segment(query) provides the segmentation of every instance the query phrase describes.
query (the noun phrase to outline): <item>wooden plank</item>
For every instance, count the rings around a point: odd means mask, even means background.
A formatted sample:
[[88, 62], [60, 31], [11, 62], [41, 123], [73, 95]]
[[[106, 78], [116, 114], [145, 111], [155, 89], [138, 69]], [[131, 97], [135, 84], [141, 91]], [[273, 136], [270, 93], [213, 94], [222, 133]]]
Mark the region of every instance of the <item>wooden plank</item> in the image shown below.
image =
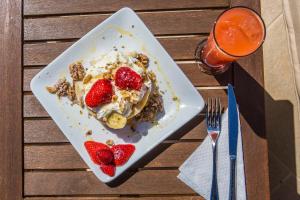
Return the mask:
[[[87, 169], [88, 167], [80, 157], [71, 144], [67, 144], [63, 145], [43, 145], [25, 146], [24, 153], [24, 168], [27, 169]], [[161, 144], [156, 148], [161, 149], [166, 149], [145, 166], [146, 167], [179, 167], [188, 157], [200, 144], [200, 142], [178, 142], [180, 143], [168, 144]], [[136, 166], [137, 167], [144, 167], [144, 165]], [[48, 161], [51, 160], [51, 162]]]
[[147, 195], [154, 194], [179, 194], [194, 195], [195, 193], [186, 185], [177, 178], [178, 170], [142, 170], [133, 174], [127, 174], [132, 176], [120, 185], [112, 188], [105, 184], [100, 182], [92, 172], [82, 171], [71, 171], [39, 172], [25, 172], [24, 177], [25, 182], [24, 191], [24, 195], [54, 195], [58, 196], [63, 195], [101, 195], [113, 195], [111, 194], [119, 195], [132, 194], [136, 195], [141, 194]]
[[[223, 74], [218, 76], [217, 78], [213, 76], [208, 75], [201, 72], [196, 63], [180, 63], [182, 64], [178, 64], [182, 71], [183, 71], [193, 84], [195, 86], [217, 86], [222, 85], [224, 86], [231, 82], [232, 76], [232, 71], [230, 70]], [[42, 69], [40, 68], [26, 68], [24, 69], [23, 82], [23, 91], [31, 91], [30, 84], [30, 82], [35, 75]]]
[[[28, 95], [24, 95], [23, 100], [23, 113], [24, 117], [49, 117], [48, 113], [47, 113], [38, 101], [33, 95], [29, 94]], [[226, 108], [227, 104], [227, 100], [226, 93], [224, 90], [220, 89], [212, 89], [208, 90], [200, 90], [200, 94], [202, 94], [203, 98], [206, 99], [209, 97], [220, 97], [223, 106], [224, 105]]]
[[[270, 199], [269, 180], [268, 157], [268, 149], [265, 126], [265, 97], [267, 94], [264, 89], [263, 62], [263, 53], [261, 48], [254, 54], [244, 59], [239, 60], [239, 62], [234, 65], [234, 80], [237, 99], [242, 117], [241, 124], [243, 134], [243, 144], [246, 179], [247, 193], [248, 199]], [[241, 5], [249, 7], [260, 13], [260, 0], [232, 0], [231, 4], [234, 6]]]
[[[46, 119], [38, 120], [40, 119], [36, 119], [34, 120], [25, 120], [24, 123], [24, 142], [25, 144], [29, 144], [36, 143], [34, 144], [43, 143], [64, 143], [68, 142], [67, 138], [66, 138], [54, 122], [54, 121], [50, 119]], [[188, 140], [201, 140], [205, 138], [207, 134], [205, 127], [204, 116], [200, 114], [198, 121], [198, 125], [181, 137], [181, 139]], [[175, 136], [170, 138], [171, 139], [177, 139], [180, 137]]]
[[24, 0], [24, 15], [44, 15], [63, 14], [86, 13], [113, 12], [122, 8], [123, 7], [129, 7], [137, 11], [144, 10], [155, 10], [178, 9], [192, 9], [220, 7], [225, 7], [229, 5], [227, 0], [185, 0], [186, 1], [178, 0], [171, 0], [167, 1], [155, 0], [146, 0], [142, 1], [138, 0], [124, 0], [120, 1], [102, 0], [87, 0], [83, 1], [79, 0], [64, 1], [56, 0]]
[[205, 199], [199, 196], [184, 196], [180, 195], [178, 196], [160, 196], [142, 197], [135, 196], [133, 197], [25, 197], [25, 200], [203, 200]]
[[[28, 19], [24, 19], [24, 40], [48, 40], [77, 38], [81, 37], [94, 27], [111, 15], [105, 14], [96, 14], [94, 15], [87, 15], [85, 16], [81, 15], [61, 17], [40, 18]], [[213, 22], [222, 10], [198, 10], [194, 11], [170, 11], [160, 12], [138, 13], [141, 18], [152, 32], [157, 35], [176, 34], [184, 34], [207, 33], [209, 32], [212, 26]], [[204, 19], [206, 20], [199, 20]]]
[[[50, 63], [54, 59], [75, 42], [49, 42], [47, 43], [36, 43], [24, 44], [24, 66], [46, 65]], [[185, 37], [165, 38], [158, 38], [159, 41], [172, 57], [175, 60], [190, 60], [194, 59], [194, 52], [196, 47], [199, 42], [206, 37], [200, 36], [183, 36]]]
[[1, 64], [0, 71], [0, 86], [1, 90], [0, 105], [0, 158], [1, 162], [0, 169], [0, 200], [22, 199], [22, 184], [23, 180], [22, 175], [22, 99], [22, 49], [22, 0], [7, 0], [5, 1], [0, 1], [0, 22], [1, 26], [0, 31], [0, 60]]

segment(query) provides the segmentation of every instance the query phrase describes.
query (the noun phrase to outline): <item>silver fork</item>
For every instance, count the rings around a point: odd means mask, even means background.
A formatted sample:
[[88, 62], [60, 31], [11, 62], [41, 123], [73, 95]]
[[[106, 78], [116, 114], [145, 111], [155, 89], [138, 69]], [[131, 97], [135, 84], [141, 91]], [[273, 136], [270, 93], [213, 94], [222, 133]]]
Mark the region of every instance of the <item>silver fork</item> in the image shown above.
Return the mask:
[[209, 135], [212, 142], [213, 160], [213, 168], [211, 190], [210, 200], [218, 200], [219, 198], [218, 192], [217, 177], [217, 171], [216, 167], [217, 163], [217, 143], [221, 130], [221, 118], [222, 110], [221, 105], [220, 98], [208, 98], [208, 100], [206, 106], [206, 123], [208, 135]]

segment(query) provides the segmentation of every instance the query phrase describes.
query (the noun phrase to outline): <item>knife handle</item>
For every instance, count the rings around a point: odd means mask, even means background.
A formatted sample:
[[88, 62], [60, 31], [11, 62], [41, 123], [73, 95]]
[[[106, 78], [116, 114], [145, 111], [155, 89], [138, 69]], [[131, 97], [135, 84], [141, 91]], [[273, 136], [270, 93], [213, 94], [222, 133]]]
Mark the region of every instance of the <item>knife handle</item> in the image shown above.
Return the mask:
[[230, 158], [230, 181], [229, 196], [229, 200], [236, 200], [236, 158]]

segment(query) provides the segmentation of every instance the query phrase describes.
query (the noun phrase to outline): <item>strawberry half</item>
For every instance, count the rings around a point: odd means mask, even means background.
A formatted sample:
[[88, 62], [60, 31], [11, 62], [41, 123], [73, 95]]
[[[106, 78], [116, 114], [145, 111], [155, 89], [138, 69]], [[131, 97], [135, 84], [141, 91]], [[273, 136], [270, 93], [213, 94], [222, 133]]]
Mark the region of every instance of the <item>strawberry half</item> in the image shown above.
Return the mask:
[[128, 67], [124, 66], [125, 67], [121, 67], [116, 71], [115, 78], [115, 85], [121, 89], [127, 89], [140, 90], [143, 83], [142, 77], [137, 73], [135, 71]]
[[85, 102], [87, 106], [92, 107], [96, 107], [102, 104], [108, 103], [111, 102], [113, 94], [113, 92], [112, 85], [110, 81], [106, 79], [98, 79], [93, 85], [87, 94], [85, 98]]
[[102, 163], [106, 165], [113, 163], [114, 159], [114, 155], [112, 151], [109, 149], [101, 149], [103, 150], [98, 150], [96, 153], [97, 159]]
[[135, 150], [135, 146], [130, 144], [123, 144], [115, 145], [111, 148], [105, 144], [92, 141], [86, 141], [84, 144], [86, 149], [88, 152], [93, 162], [99, 165], [102, 172], [110, 176], [115, 176], [116, 166], [124, 165], [129, 159], [134, 152]]
[[113, 164], [106, 165], [104, 164], [99, 166], [101, 167], [100, 168], [103, 172], [104, 173], [112, 177], [113, 176], [115, 175], [116, 166]]
[[111, 148], [113, 152], [114, 156], [115, 165], [118, 166], [124, 165], [129, 159], [131, 157], [135, 150], [135, 146], [131, 144], [118, 144], [120, 145], [115, 145]]
[[102, 160], [100, 159], [99, 158], [99, 153], [97, 152], [100, 152], [104, 150], [106, 150], [111, 151], [109, 147], [105, 144], [92, 141], [86, 141], [84, 144], [85, 147], [91, 158], [93, 162], [99, 165], [102, 164]]

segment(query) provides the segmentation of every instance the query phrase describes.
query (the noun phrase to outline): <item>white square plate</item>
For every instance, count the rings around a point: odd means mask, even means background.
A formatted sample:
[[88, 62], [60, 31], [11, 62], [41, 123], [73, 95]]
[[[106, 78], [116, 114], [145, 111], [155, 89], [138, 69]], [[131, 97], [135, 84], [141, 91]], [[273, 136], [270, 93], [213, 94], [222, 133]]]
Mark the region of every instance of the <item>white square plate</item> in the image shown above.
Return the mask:
[[[160, 44], [136, 14], [130, 8], [123, 8], [107, 19], [92, 30], [65, 51], [34, 77], [31, 82], [31, 87], [32, 91], [37, 98], [87, 164], [101, 181], [105, 182], [109, 182], [117, 177], [134, 163], [200, 112], [204, 106], [203, 99], [177, 65]], [[160, 117], [158, 125], [152, 127], [145, 123], [139, 125], [136, 132], [133, 133], [128, 127], [120, 131], [107, 130], [99, 121], [89, 118], [86, 111], [80, 114], [81, 108], [76, 105], [72, 106], [66, 97], [59, 100], [55, 95], [50, 95], [44, 87], [52, 85], [60, 78], [64, 76], [71, 82], [68, 70], [68, 65], [79, 60], [83, 61], [84, 66], [88, 67], [89, 61], [112, 50], [114, 47], [126, 51], [135, 51], [144, 53], [149, 57], [150, 61], [149, 68], [156, 73], [160, 90], [164, 91], [163, 97], [165, 113]], [[98, 165], [93, 163], [84, 147], [84, 143], [87, 139], [85, 133], [89, 130], [93, 131], [92, 137], [95, 141], [104, 143], [108, 139], [112, 139], [116, 144], [127, 143], [132, 143], [136, 146], [136, 150], [132, 156], [126, 164], [116, 169], [116, 173], [114, 177], [109, 177], [100, 170]], [[179, 100], [177, 101], [172, 100], [175, 95]]]

